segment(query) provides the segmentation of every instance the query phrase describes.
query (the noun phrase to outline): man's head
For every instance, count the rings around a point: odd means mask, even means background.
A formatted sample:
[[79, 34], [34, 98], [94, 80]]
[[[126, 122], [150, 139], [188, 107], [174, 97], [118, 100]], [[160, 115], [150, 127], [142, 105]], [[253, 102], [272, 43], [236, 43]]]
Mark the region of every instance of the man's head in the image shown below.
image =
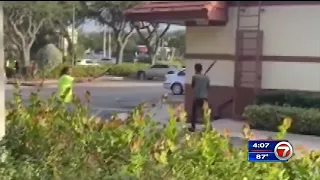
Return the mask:
[[201, 73], [202, 71], [202, 65], [198, 63], [194, 65], [195, 72], [197, 73]]

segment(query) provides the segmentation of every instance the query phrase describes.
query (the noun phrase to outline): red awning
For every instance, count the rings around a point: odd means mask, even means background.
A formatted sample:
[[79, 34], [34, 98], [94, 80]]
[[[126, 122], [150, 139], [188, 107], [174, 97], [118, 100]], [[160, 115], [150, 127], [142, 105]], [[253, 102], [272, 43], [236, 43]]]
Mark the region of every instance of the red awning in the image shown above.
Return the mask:
[[125, 13], [128, 19], [134, 21], [164, 22], [171, 21], [180, 21], [182, 22], [197, 19], [201, 19], [213, 22], [225, 22], [226, 24], [227, 18], [227, 5], [226, 1], [150, 1], [136, 6], [125, 11]]

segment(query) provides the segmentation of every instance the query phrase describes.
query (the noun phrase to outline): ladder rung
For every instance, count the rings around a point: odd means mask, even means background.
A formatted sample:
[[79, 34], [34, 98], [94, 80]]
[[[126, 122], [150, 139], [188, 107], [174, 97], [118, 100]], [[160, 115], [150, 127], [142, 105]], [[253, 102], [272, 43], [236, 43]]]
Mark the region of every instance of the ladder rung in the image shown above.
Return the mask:
[[240, 50], [257, 50], [259, 48], [240, 48]]
[[257, 73], [257, 71], [242, 71], [240, 72], [251, 73]]
[[259, 17], [261, 15], [240, 15], [240, 17]]
[[254, 39], [258, 40], [258, 37], [248, 37], [244, 38], [241, 39]]
[[260, 28], [257, 26], [239, 26], [239, 28]]
[[238, 55], [237, 57], [244, 59], [247, 57], [254, 57], [254, 59], [256, 59], [261, 60], [260, 56], [261, 57], [260, 55]]
[[241, 84], [249, 84], [253, 85], [257, 82], [255, 80], [249, 81], [247, 81], [241, 80]]

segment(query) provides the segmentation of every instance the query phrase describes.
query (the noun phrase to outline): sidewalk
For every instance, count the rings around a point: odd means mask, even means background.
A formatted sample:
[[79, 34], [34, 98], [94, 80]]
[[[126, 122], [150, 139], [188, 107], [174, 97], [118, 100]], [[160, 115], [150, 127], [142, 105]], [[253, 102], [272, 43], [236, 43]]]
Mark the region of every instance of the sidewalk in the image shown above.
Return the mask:
[[[245, 143], [243, 142], [242, 127], [246, 124], [243, 122], [237, 121], [230, 119], [219, 119], [221, 120], [216, 120], [211, 123], [213, 128], [215, 128], [219, 133], [224, 134], [224, 130], [226, 129], [230, 132], [231, 141], [238, 141], [236, 142], [232, 142], [239, 145]], [[286, 138], [294, 147], [301, 146], [311, 151], [312, 150], [316, 150], [320, 151], [320, 137], [316, 136], [304, 135], [294, 134], [288, 133], [286, 137]], [[163, 103], [162, 107], [158, 106], [154, 107], [151, 111], [150, 114], [154, 114], [154, 120], [161, 123], [165, 124], [168, 122], [169, 114], [168, 116], [168, 111], [169, 105]], [[255, 139], [266, 139], [269, 137], [275, 137], [276, 132], [257, 130], [252, 129], [251, 131], [255, 134], [254, 135]], [[203, 128], [203, 125], [199, 124], [196, 129], [200, 129]]]
[[[42, 80], [38, 80], [22, 81], [18, 80], [18, 82], [19, 82], [21, 86], [39, 86], [41, 84]], [[50, 80], [45, 80], [43, 83], [44, 86], [57, 84], [58, 80], [54, 79], [48, 79]], [[14, 85], [12, 84], [16, 84], [16, 80], [14, 79], [8, 79], [7, 82], [7, 84]]]

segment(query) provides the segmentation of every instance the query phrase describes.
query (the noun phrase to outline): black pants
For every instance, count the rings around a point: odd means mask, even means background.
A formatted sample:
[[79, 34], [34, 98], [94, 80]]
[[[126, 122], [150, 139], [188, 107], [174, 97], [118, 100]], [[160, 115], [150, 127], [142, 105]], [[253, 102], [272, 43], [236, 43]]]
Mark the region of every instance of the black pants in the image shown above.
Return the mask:
[[204, 101], [205, 102], [207, 102], [207, 99], [205, 98], [198, 98], [194, 99], [192, 106], [191, 119], [191, 125], [192, 129], [195, 129], [197, 120], [198, 111], [199, 109], [203, 110]]

